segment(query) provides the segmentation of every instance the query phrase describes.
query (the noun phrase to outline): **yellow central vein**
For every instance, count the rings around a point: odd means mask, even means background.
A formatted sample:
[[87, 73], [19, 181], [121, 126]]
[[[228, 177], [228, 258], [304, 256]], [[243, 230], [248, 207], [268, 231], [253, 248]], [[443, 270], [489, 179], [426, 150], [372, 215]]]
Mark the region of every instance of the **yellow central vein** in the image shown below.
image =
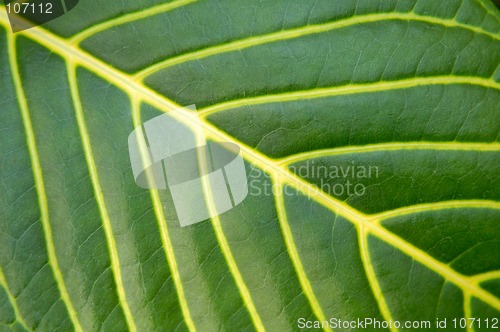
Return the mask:
[[[361, 258], [367, 277], [369, 283], [375, 298], [378, 304], [380, 312], [386, 321], [393, 321], [392, 316], [388, 306], [386, 302], [381, 288], [379, 284], [372, 264], [368, 246], [368, 242], [367, 239], [368, 235], [363, 226], [359, 226], [357, 227], [359, 246], [360, 254]], [[391, 331], [395, 332], [399, 330], [395, 327], [391, 327]]]
[[[380, 226], [367, 221], [368, 216], [354, 209], [345, 203], [318, 191], [314, 186], [301, 179], [271, 159], [215, 127], [210, 123], [202, 119], [205, 133], [208, 138], [212, 138], [218, 141], [225, 141], [238, 144], [243, 157], [263, 170], [277, 176], [283, 176], [286, 182], [334, 212], [346, 218], [355, 224], [365, 225], [368, 231], [446, 278], [461, 288], [469, 290], [477, 297], [496, 308], [500, 308], [500, 300], [491, 294], [476, 286], [471, 284], [469, 280], [449, 267], [437, 261], [432, 257]], [[149, 88], [132, 80], [130, 75], [125, 74], [106, 64], [85, 52], [71, 45], [65, 40], [39, 27], [19, 32], [65, 58], [72, 58], [82, 66], [90, 70], [99, 76], [119, 87], [130, 95], [137, 94], [143, 100], [162, 111], [167, 111], [178, 120], [189, 124], [193, 123], [192, 115], [183, 110], [176, 104]], [[8, 21], [5, 14], [0, 12], [0, 23], [8, 28]]]
[[420, 86], [437, 85], [446, 85], [459, 84], [476, 85], [494, 89], [500, 90], [500, 84], [492, 79], [469, 76], [461, 76], [448, 75], [444, 76], [417, 77], [390, 81], [380, 81], [371, 83], [353, 84], [323, 88], [319, 88], [253, 97], [237, 99], [209, 106], [199, 110], [200, 116], [204, 117], [233, 108], [245, 106], [284, 102], [288, 102], [300, 100], [322, 98], [344, 95], [379, 92], [411, 88]]
[[303, 152], [280, 159], [277, 162], [281, 165], [288, 166], [295, 163], [305, 161], [311, 159], [338, 155], [353, 154], [358, 154], [374, 152], [408, 150], [427, 150], [450, 151], [487, 151], [491, 152], [495, 151], [500, 152], [500, 143], [480, 143], [460, 142], [456, 141], [452, 142], [434, 142], [419, 141], [415, 142], [396, 142], [373, 144], [362, 146], [350, 146]]
[[136, 328], [133, 317], [127, 302], [121, 271], [120, 263], [116, 241], [114, 237], [110, 218], [108, 213], [104, 196], [100, 184], [97, 168], [94, 159], [90, 140], [85, 121], [80, 98], [77, 88], [76, 69], [74, 63], [70, 61], [67, 65], [68, 80], [75, 111], [85, 157], [87, 164], [94, 192], [98, 206], [108, 246], [111, 262], [111, 268], [117, 289], [119, 303], [123, 310], [129, 330], [135, 332]]
[[[315, 315], [320, 321], [325, 321], [327, 320], [316, 297], [306, 273], [296, 247], [292, 232], [289, 225], [283, 198], [283, 189], [280, 183], [275, 179], [272, 181], [278, 185], [277, 193], [275, 193], [275, 201], [278, 218], [288, 252], [293, 264], [303, 291], [308, 300]], [[328, 326], [324, 327], [325, 331], [332, 331]]]
[[1, 268], [0, 269], [0, 286], [4, 288], [6, 292], [12, 307], [13, 308], [16, 319], [27, 331], [32, 331], [32, 329], [28, 327], [21, 314], [16, 299], [11, 292], [5, 277]]
[[[164, 214], [161, 201], [158, 190], [154, 189], [149, 189], [154, 210], [157, 220], [161, 238], [162, 244], [178, 296], [179, 304], [186, 324], [190, 332], [195, 332], [196, 328], [192, 318], [184, 291], [181, 277], [178, 268], [172, 243], [170, 237], [166, 220]], [[131, 102], [132, 104], [132, 119], [134, 127], [137, 128], [142, 126], [140, 107], [140, 103], [134, 95]], [[146, 160], [145, 154], [147, 150], [146, 144], [143, 137], [138, 137], [137, 141], [140, 147], [140, 151], [143, 162]], [[152, 181], [150, 174], [146, 171], [146, 176], [148, 183], [153, 188]]]
[[[53, 239], [49, 216], [48, 204], [40, 161], [38, 155], [35, 134], [32, 125], [27, 102], [22, 85], [17, 58], [17, 52], [15, 42], [15, 36], [10, 33], [7, 34], [8, 42], [8, 52], [12, 75], [26, 133], [27, 143], [33, 170], [34, 181], [36, 188], [41, 216], [41, 222], [46, 240], [48, 259], [50, 265], [59, 291], [63, 302], [66, 306], [68, 313], [76, 331], [78, 332], [82, 331], [81, 326], [67, 290], [59, 265]], [[3, 16], [3, 23], [5, 27], [5, 16]]]
[[104, 31], [107, 29], [139, 20], [170, 11], [177, 8], [196, 2], [198, 0], [178, 0], [151, 7], [147, 9], [123, 15], [117, 18], [106, 21], [95, 25], [84, 30], [73, 36], [69, 41], [74, 44], [79, 44], [84, 40], [96, 34]]
[[342, 28], [366, 23], [370, 23], [389, 20], [416, 21], [450, 27], [454, 27], [466, 29], [476, 33], [486, 35], [496, 40], [500, 40], [500, 36], [477, 27], [461, 23], [451, 19], [444, 19], [428, 16], [424, 16], [413, 13], [379, 13], [356, 16], [332, 22], [296, 28], [247, 38], [195, 51], [167, 59], [144, 69], [138, 72], [134, 75], [134, 79], [139, 81], [163, 69], [186, 62], [224, 53], [248, 48], [274, 42], [292, 39], [308, 35], [316, 34]]

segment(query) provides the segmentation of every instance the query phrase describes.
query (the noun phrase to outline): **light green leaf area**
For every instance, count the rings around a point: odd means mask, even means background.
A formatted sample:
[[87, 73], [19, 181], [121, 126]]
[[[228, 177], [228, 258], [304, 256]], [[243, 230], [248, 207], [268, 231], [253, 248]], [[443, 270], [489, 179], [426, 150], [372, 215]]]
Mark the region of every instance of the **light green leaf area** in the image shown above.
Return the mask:
[[[4, 6], [0, 10], [0, 331], [221, 331], [299, 331], [299, 318], [309, 321], [372, 319], [403, 322], [481, 318], [482, 328], [473, 325], [466, 330], [486, 330], [484, 322], [500, 315], [500, 33], [500, 12], [487, 0], [237, 1], [233, 0], [115, 1], [82, 1], [61, 19], [12, 35]], [[169, 191], [143, 190], [134, 183], [126, 142], [134, 127], [165, 112], [187, 125], [193, 116], [176, 106], [195, 104], [208, 139], [239, 144], [248, 174], [249, 195], [238, 207], [209, 220], [181, 229]], [[410, 330], [404, 326], [390, 330]]]

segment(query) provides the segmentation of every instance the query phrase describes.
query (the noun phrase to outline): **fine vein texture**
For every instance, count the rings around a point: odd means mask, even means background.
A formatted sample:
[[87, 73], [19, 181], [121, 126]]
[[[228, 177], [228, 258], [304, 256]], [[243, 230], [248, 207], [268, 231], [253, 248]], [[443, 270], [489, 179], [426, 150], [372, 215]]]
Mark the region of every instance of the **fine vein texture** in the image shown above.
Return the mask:
[[[309, 330], [299, 322], [313, 321], [370, 319], [402, 322], [386, 330], [409, 331], [404, 322], [481, 318], [483, 326], [457, 326], [455, 330], [482, 331], [486, 320], [500, 315], [500, 13], [489, 0], [263, 1], [251, 0], [81, 1], [74, 9], [54, 21], [15, 34], [11, 32], [5, 6], [0, 8], [0, 317], [0, 331], [274, 331]], [[170, 190], [146, 190], [135, 185], [128, 154], [128, 136], [136, 126], [166, 112], [187, 127], [200, 118], [207, 140], [239, 144], [247, 173], [249, 194], [241, 204], [220, 215], [188, 227], [180, 227]], [[215, 210], [209, 183], [203, 185], [208, 209]], [[326, 331], [344, 330], [324, 323], [320, 328]], [[178, 107], [195, 104], [198, 114]]]

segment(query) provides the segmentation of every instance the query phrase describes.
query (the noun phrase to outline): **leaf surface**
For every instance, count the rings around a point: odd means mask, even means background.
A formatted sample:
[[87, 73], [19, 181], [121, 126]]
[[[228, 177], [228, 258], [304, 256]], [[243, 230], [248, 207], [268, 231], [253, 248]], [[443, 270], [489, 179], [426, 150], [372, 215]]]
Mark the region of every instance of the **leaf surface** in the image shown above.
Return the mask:
[[[308, 321], [372, 319], [403, 322], [448, 319], [497, 317], [500, 309], [500, 203], [500, 113], [500, 29], [498, 9], [485, 0], [443, 1], [222, 1], [200, 0], [95, 2], [81, 0], [78, 6], [56, 21], [12, 35], [4, 8], [0, 9], [0, 312], [1, 330], [85, 331], [89, 330], [174, 331], [260, 330], [285, 331], [297, 329], [299, 317]], [[134, 127], [167, 111], [182, 122], [190, 117], [176, 106], [195, 104], [209, 140], [238, 143], [246, 164], [250, 194], [241, 205], [217, 217], [182, 229], [176, 220], [175, 207], [168, 192], [142, 189], [135, 184], [129, 161], [127, 139]]]

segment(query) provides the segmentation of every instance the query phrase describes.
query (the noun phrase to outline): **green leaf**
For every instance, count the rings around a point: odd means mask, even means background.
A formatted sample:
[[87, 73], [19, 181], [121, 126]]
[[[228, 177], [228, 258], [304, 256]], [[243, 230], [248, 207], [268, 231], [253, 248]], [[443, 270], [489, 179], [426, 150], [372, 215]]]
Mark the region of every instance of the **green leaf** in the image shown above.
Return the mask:
[[[300, 322], [369, 319], [401, 322], [400, 331], [408, 330], [404, 322], [445, 320], [449, 330], [466, 330], [459, 325], [454, 329], [453, 319], [481, 319], [481, 330], [499, 314], [500, 306], [500, 112], [500, 14], [493, 4], [485, 0], [353, 1], [289, 1], [179, 0], [160, 4], [156, 1], [83, 1], [61, 18], [17, 34], [11, 33], [4, 6], [0, 13], [0, 330], [85, 331], [95, 330], [168, 331], [268, 330], [273, 332], [312, 328]], [[228, 212], [195, 225], [180, 228], [169, 192], [141, 189], [135, 184], [128, 156], [127, 137], [137, 125], [166, 112], [186, 124], [192, 116], [177, 106], [196, 104], [208, 139], [237, 143], [246, 162], [250, 193], [243, 203]], [[323, 330], [344, 330], [330, 325]]]

